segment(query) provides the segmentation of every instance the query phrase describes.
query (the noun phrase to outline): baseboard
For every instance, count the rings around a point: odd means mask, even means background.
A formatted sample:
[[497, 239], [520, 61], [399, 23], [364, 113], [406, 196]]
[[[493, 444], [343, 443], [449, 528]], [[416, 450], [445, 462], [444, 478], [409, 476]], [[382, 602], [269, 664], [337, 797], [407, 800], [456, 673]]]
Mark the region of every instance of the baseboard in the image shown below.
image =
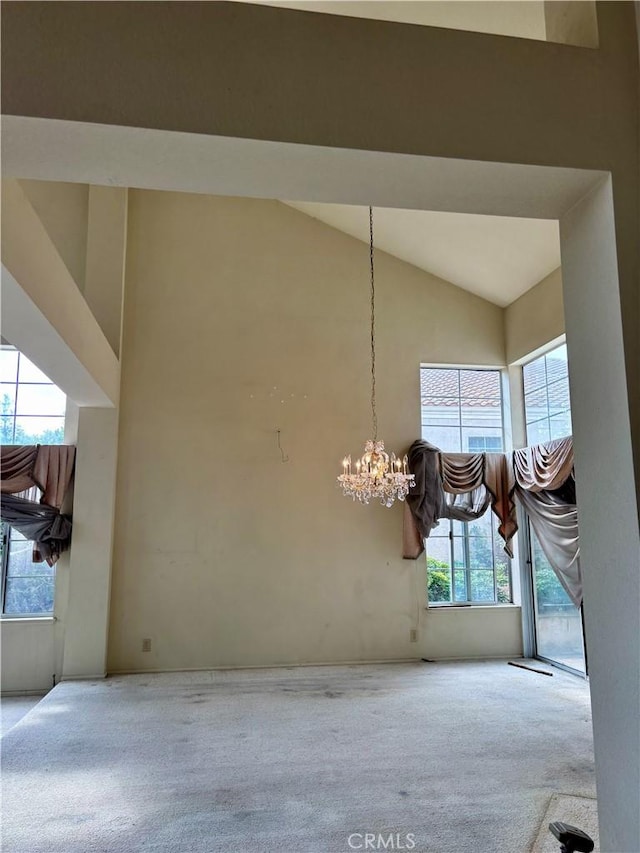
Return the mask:
[[103, 672], [96, 674], [64, 675], [59, 679], [57, 683], [72, 681], [104, 680], [107, 676], [107, 672]]
[[35, 696], [44, 697], [52, 688], [46, 688], [23, 690], [4, 690], [0, 691], [0, 698], [31, 696]]
[[421, 657], [396, 659], [340, 661], [297, 663], [288, 663], [256, 665], [217, 665], [205, 668], [199, 667], [164, 668], [121, 670], [109, 670], [107, 676], [156, 674], [186, 672], [238, 671], [278, 669], [290, 669], [318, 667], [360, 666], [417, 663], [421, 662]]
[[438, 663], [461, 662], [503, 661], [523, 659], [523, 654], [520, 652], [516, 654], [505, 655], [504, 653], [497, 655], [464, 656], [458, 657], [436, 657], [432, 658], [426, 657], [422, 659], [428, 662]]

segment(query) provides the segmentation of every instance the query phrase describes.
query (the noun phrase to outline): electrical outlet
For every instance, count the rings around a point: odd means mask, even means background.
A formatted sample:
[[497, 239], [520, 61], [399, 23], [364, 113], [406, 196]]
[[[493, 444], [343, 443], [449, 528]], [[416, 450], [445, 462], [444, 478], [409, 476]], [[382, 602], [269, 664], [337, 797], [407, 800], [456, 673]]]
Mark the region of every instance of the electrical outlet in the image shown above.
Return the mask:
[[149, 638], [144, 638], [142, 641], [142, 652], [150, 652], [151, 650], [151, 639]]
[[414, 643], [418, 641], [418, 633], [417, 629], [410, 629], [410, 642]]

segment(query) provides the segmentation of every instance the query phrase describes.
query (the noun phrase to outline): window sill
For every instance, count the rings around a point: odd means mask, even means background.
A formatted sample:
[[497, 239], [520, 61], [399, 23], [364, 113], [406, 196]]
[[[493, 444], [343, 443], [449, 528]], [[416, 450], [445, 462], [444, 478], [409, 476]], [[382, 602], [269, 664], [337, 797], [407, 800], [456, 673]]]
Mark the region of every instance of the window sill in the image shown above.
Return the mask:
[[430, 611], [440, 611], [444, 612], [454, 610], [461, 610], [480, 609], [484, 610], [489, 609], [511, 609], [516, 608], [520, 609], [521, 605], [513, 603], [488, 603], [484, 604], [478, 603], [444, 603], [440, 604], [427, 605], [424, 609]]
[[23, 615], [19, 616], [3, 615], [0, 618], [0, 623], [10, 624], [11, 623], [30, 623], [35, 622], [39, 623], [44, 622], [54, 622], [58, 620], [54, 615], [40, 616], [33, 616]]

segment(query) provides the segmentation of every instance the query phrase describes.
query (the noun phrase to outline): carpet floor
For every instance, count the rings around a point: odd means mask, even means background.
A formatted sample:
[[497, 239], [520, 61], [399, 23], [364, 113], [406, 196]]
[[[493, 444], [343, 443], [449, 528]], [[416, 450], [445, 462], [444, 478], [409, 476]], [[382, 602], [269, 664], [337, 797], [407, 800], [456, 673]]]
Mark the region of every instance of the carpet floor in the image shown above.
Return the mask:
[[559, 670], [550, 678], [496, 662], [343, 666], [126, 676], [59, 684], [2, 740], [3, 850], [8, 853], [349, 853], [353, 850], [410, 850], [440, 853], [524, 853], [531, 849], [553, 794], [595, 797], [588, 685]]
[[0, 699], [0, 736], [3, 736], [36, 706], [46, 693], [35, 695], [9, 696], [2, 696]]
[[558, 853], [558, 842], [547, 828], [551, 822], [560, 821], [577, 827], [590, 836], [594, 843], [594, 853], [599, 853], [599, 832], [596, 799], [558, 794], [553, 796], [543, 819], [539, 835], [532, 849], [532, 853]]

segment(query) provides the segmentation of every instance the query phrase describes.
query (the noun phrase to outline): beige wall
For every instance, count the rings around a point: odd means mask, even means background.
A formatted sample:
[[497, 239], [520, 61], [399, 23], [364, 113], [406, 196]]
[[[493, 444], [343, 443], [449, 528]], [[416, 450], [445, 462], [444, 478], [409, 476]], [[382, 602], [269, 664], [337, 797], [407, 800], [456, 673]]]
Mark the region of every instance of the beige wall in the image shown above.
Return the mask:
[[547, 0], [544, 4], [544, 22], [547, 40], [554, 42], [564, 43], [594, 48], [598, 47], [598, 30], [596, 10], [596, 4], [587, 0]]
[[55, 622], [51, 617], [46, 619], [4, 620], [0, 621], [1, 667], [1, 689], [3, 694], [10, 693], [41, 692], [49, 690], [53, 685], [54, 676], [60, 674], [56, 670]]
[[513, 364], [530, 355], [565, 333], [561, 269], [558, 268], [505, 309], [505, 341], [507, 364]]
[[524, 412], [524, 394], [521, 364], [534, 357], [554, 342], [560, 343], [565, 331], [565, 324], [562, 285], [562, 273], [559, 267], [504, 310], [504, 318], [506, 357], [509, 369], [510, 415], [512, 446], [516, 448], [525, 446], [527, 442]]
[[18, 180], [4, 180], [2, 186], [2, 319], [3, 333], [9, 341], [27, 355], [58, 386], [79, 405], [110, 406], [117, 401], [119, 388], [119, 364], [115, 355], [65, 264], [58, 248]]
[[89, 193], [85, 279], [84, 294], [87, 303], [109, 343], [115, 355], [119, 357], [121, 332], [128, 201], [126, 188], [115, 187], [89, 186]]
[[[400, 559], [401, 507], [356, 506], [341, 496], [335, 482], [344, 453], [356, 454], [369, 434], [368, 247], [280, 203], [132, 190], [130, 197], [119, 460], [109, 659], [110, 671], [409, 658], [429, 654], [423, 643], [409, 643], [409, 632], [424, 620], [424, 563]], [[403, 450], [419, 433], [418, 367], [421, 361], [504, 365], [501, 309], [380, 252], [377, 256], [378, 308], [378, 385], [380, 433], [391, 449]], [[152, 639], [152, 653], [141, 653], [142, 638]], [[288, 461], [283, 463], [277, 444], [277, 429]], [[475, 636], [464, 653], [472, 655]]]
[[87, 245], [87, 227], [89, 196], [89, 187], [85, 184], [52, 181], [22, 180], [20, 184], [49, 235], [67, 268], [77, 285], [82, 291], [85, 281], [85, 265]]
[[425, 656], [432, 660], [517, 657], [522, 655], [522, 616], [520, 607], [506, 605], [497, 607], [477, 607], [448, 609], [442, 608], [431, 608], [426, 615], [424, 625], [424, 640]]
[[[633, 4], [600, 2], [598, 9], [601, 43], [609, 46], [605, 62], [596, 50], [576, 50], [559, 44], [337, 16], [322, 16], [251, 4], [225, 2], [186, 4], [164, 3], [162, 16], [146, 3], [92, 3], [91, 14], [81, 14], [73, 3], [8, 3], [3, 15], [3, 113], [36, 117], [305, 144], [483, 160], [596, 168], [637, 159], [637, 132], [621, 135], [619, 121], [637, 119], [637, 61], [633, 67], [628, 47], [637, 48]], [[178, 54], [156, 48], [166, 44], [169, 32], [184, 47]], [[243, 63], [229, 59], [229, 44], [242, 46]], [[616, 98], [602, 98], [604, 85], [614, 90]], [[114, 168], [110, 181], [119, 183], [120, 173]], [[517, 72], [496, 75], [497, 66]], [[55, 152], [41, 151], [45, 163]]]
[[73, 510], [74, 526], [72, 546], [69, 554], [67, 599], [65, 611], [64, 640], [62, 655], [62, 678], [75, 678], [99, 677], [106, 675], [106, 655], [111, 575], [117, 453], [118, 409], [82, 407], [79, 411], [77, 431], [77, 447]]

